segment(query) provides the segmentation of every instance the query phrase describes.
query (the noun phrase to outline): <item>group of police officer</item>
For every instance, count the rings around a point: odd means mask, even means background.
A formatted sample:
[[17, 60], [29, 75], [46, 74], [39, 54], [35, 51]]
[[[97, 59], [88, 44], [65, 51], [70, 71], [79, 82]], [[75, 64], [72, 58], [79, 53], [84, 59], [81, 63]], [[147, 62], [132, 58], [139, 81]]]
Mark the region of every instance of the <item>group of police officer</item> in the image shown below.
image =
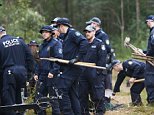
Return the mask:
[[[95, 17], [86, 22], [86, 26], [84, 30], [85, 36], [78, 31], [73, 28], [68, 18], [60, 18], [58, 17], [51, 21], [52, 24], [43, 26], [40, 30], [40, 34], [42, 35], [43, 41], [39, 47], [38, 53], [37, 50], [31, 51], [22, 39], [17, 38], [6, 34], [6, 30], [1, 25], [0, 30], [0, 72], [2, 76], [0, 81], [1, 83], [0, 92], [1, 90], [1, 105], [9, 105], [18, 104], [22, 103], [21, 98], [21, 88], [25, 87], [25, 85], [27, 78], [27, 73], [31, 73], [34, 74], [34, 80], [40, 83], [40, 85], [35, 96], [36, 100], [39, 98], [49, 96], [50, 97], [54, 96], [55, 97], [61, 95], [63, 98], [51, 101], [52, 107], [52, 115], [90, 115], [89, 110], [89, 99], [93, 100], [96, 115], [102, 115], [106, 112], [105, 104], [110, 102], [110, 98], [105, 97], [105, 89], [112, 89], [112, 68], [119, 72], [117, 81], [114, 88], [114, 94], [119, 91], [119, 88], [126, 75], [132, 77], [129, 82], [134, 82], [136, 79], [145, 78], [145, 82], [134, 83], [131, 89], [132, 104], [137, 105], [142, 105], [140, 94], [143, 89], [145, 84], [148, 96], [147, 100], [149, 104], [153, 104], [154, 101], [153, 70], [154, 67], [147, 62], [146, 64], [135, 60], [128, 60], [122, 63], [117, 60], [114, 60], [115, 56], [110, 44], [108, 35], [101, 29], [101, 21], [99, 18]], [[153, 50], [154, 32], [153, 33], [154, 21], [154, 15], [147, 16], [146, 22], [150, 29], [150, 35], [146, 54], [149, 56], [154, 56]], [[99, 66], [110, 68], [105, 74], [103, 70], [85, 67], [77, 66], [73, 64], [79, 61], [94, 63]], [[45, 60], [39, 60], [39, 58], [48, 58], [52, 57], [69, 60], [68, 64], [57, 62], [52, 62]], [[10, 112], [4, 112], [3, 115], [14, 115], [19, 113], [12, 111]], [[31, 41], [30, 46], [38, 46], [35, 41]], [[41, 111], [37, 114], [41, 115], [45, 115], [47, 113], [45, 111]]]
[[[147, 94], [147, 98], [148, 106], [154, 106], [154, 69], [153, 62], [149, 63], [149, 61], [146, 61], [146, 63], [135, 60], [130, 59], [123, 62], [118, 61], [120, 60], [114, 60], [111, 65], [111, 68], [118, 72], [119, 72], [118, 75], [117, 80], [114, 87], [113, 92], [114, 92], [113, 95], [117, 94], [116, 93], [116, 92], [120, 92], [120, 86], [123, 81], [127, 75], [128, 76], [131, 77], [129, 81], [130, 83], [134, 83], [131, 88], [130, 91], [131, 95], [132, 105], [138, 106], [143, 104], [140, 95], [145, 86]], [[145, 51], [143, 51], [143, 55], [146, 56], [154, 56], [154, 15], [149, 15], [146, 19], [146, 21], [145, 22], [150, 30], [150, 33], [147, 46], [147, 50]], [[136, 51], [135, 53], [137, 53]], [[141, 80], [142, 79], [144, 80]], [[138, 82], [135, 82], [136, 81]]]

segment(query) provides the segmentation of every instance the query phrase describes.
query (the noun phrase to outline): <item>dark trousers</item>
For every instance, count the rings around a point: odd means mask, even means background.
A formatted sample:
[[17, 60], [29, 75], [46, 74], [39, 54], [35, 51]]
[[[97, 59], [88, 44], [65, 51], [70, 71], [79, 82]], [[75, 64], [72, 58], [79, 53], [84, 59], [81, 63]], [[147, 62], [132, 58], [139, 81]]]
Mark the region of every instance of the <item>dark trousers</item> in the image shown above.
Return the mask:
[[94, 106], [97, 114], [101, 114], [105, 113], [104, 97], [105, 93], [104, 83], [102, 81], [102, 77], [104, 76], [82, 76], [80, 77], [79, 90], [79, 95], [81, 107], [82, 113], [82, 115], [89, 115], [89, 105], [88, 107], [89, 93], [90, 95], [90, 96], [93, 102], [94, 102]]
[[[37, 95], [37, 99], [36, 100], [42, 97], [45, 97], [49, 94], [50, 97], [55, 96], [56, 96], [54, 88], [53, 87], [55, 86], [47, 86], [46, 81], [44, 81], [40, 84], [40, 88], [37, 90], [39, 90], [38, 93], [40, 95]], [[61, 115], [59, 105], [58, 100], [53, 100], [50, 102], [52, 106], [52, 115]], [[39, 110], [38, 115], [46, 115], [46, 111], [44, 110], [40, 111]]]
[[60, 102], [60, 107], [62, 111], [63, 115], [81, 115], [81, 111], [79, 99], [78, 94], [78, 78], [73, 80], [68, 79], [60, 77], [59, 78], [58, 82], [59, 84], [59, 91], [60, 91], [62, 95], [62, 99], [58, 102]]
[[145, 87], [144, 82], [137, 82], [139, 83], [134, 83], [131, 88], [130, 90], [132, 103], [134, 105], [138, 105], [142, 103], [141, 96], [140, 95], [144, 88]]
[[154, 103], [154, 73], [147, 72], [145, 75], [145, 85], [147, 93], [147, 102], [150, 103]]
[[[13, 74], [8, 74], [8, 70], [5, 70], [3, 76], [3, 82], [2, 97], [2, 105], [7, 105], [20, 104], [22, 103], [21, 96], [21, 88], [16, 85], [16, 81], [15, 76], [11, 75]], [[4, 112], [4, 114], [2, 115], [15, 115], [17, 114], [13, 111], [8, 111], [10, 112]]]

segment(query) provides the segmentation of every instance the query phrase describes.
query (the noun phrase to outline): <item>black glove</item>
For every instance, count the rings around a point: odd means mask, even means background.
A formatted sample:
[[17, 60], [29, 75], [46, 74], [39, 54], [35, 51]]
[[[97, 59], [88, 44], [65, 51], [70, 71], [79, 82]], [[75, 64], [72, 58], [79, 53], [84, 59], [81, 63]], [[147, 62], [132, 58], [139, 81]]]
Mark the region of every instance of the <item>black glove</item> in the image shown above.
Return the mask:
[[69, 60], [69, 63], [67, 64], [73, 65], [75, 65], [73, 64], [79, 61], [79, 59], [77, 58], [76, 58]]

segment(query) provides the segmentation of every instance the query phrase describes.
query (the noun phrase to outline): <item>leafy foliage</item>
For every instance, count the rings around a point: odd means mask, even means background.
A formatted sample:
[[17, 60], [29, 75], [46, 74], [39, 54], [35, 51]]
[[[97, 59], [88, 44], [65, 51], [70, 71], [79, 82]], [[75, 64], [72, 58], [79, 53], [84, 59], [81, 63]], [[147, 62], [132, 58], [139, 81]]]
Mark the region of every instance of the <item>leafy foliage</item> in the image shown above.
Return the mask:
[[[23, 37], [27, 41], [38, 38], [39, 36], [38, 32], [41, 26], [46, 23], [48, 24], [56, 17], [68, 17], [71, 21], [72, 25], [81, 32], [84, 29], [86, 21], [95, 16], [99, 17], [103, 21], [102, 26], [105, 32], [109, 34], [112, 45], [116, 50], [116, 55], [117, 53], [118, 58], [125, 58], [130, 57], [129, 53], [126, 53], [126, 55], [121, 54], [121, 52], [125, 52], [129, 51], [122, 46], [121, 31], [122, 22], [121, 13], [121, 0], [84, 0], [38, 0], [40, 1], [32, 0], [1, 0], [2, 6], [0, 6], [0, 12], [1, 16], [0, 20], [1, 24], [5, 25], [7, 29], [9, 34]], [[148, 35], [148, 31], [149, 31], [144, 22], [146, 16], [153, 13], [153, 8], [154, 4], [153, 0], [138, 0], [139, 6], [139, 22], [137, 22], [136, 9], [137, 8], [136, 3], [137, 0], [123, 0], [124, 6], [123, 13], [124, 11], [124, 36], [130, 36], [132, 42], [140, 48], [146, 48], [146, 43]], [[139, 27], [139, 30], [136, 28]]]

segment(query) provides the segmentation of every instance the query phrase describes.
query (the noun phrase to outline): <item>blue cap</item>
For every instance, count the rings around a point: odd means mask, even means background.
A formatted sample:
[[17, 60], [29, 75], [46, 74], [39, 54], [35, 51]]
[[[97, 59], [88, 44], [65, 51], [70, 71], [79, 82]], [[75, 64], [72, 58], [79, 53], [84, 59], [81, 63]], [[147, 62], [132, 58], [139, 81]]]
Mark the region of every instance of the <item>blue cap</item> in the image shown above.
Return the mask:
[[0, 27], [0, 32], [5, 31], [5, 28], [1, 26]]
[[46, 26], [43, 26], [40, 30], [41, 35], [43, 31], [53, 32], [51, 31], [53, 31], [53, 27], [49, 25], [44, 25]]
[[33, 41], [29, 41], [31, 42], [27, 45], [32, 46], [37, 46], [38, 47], [39, 46], [37, 42], [35, 40], [31, 40]]
[[85, 23], [88, 25], [89, 25], [93, 22], [95, 22], [99, 24], [100, 26], [101, 24], [101, 20], [97, 17], [92, 17], [94, 18], [90, 19], [91, 20]]
[[57, 20], [57, 25], [65, 25], [69, 27], [73, 27], [72, 26], [70, 23], [69, 19], [67, 18], [61, 18]]
[[87, 27], [83, 30], [86, 31], [91, 31], [89, 32], [94, 31], [96, 30], [95, 27], [94, 27], [90, 25], [86, 26]]
[[113, 60], [110, 66], [111, 71], [112, 70], [114, 66], [121, 63], [120, 60]]
[[154, 21], [154, 15], [150, 15], [146, 18], [146, 22], [150, 20], [153, 21]]

